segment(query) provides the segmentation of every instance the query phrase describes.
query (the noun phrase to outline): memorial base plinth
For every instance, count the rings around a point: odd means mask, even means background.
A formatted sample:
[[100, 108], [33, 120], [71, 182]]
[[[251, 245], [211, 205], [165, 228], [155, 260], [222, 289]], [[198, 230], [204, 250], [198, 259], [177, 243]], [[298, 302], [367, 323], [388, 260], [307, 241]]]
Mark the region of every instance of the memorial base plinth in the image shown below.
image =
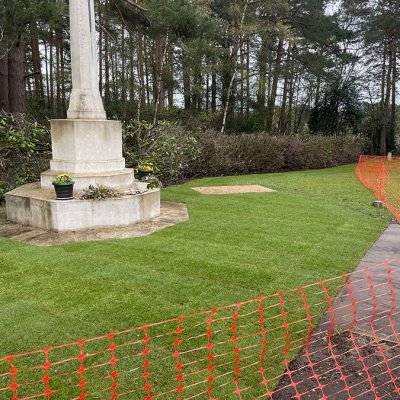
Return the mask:
[[[79, 200], [79, 193], [75, 193], [75, 199], [66, 201], [56, 200], [54, 190], [41, 188], [39, 183], [24, 185], [6, 194], [6, 201], [7, 219], [17, 223], [60, 232], [107, 227], [121, 227], [149, 220], [160, 215], [160, 190], [156, 189], [133, 195], [124, 195], [119, 198], [107, 199], [99, 201], [87, 200]], [[137, 189], [132, 186], [132, 190]]]

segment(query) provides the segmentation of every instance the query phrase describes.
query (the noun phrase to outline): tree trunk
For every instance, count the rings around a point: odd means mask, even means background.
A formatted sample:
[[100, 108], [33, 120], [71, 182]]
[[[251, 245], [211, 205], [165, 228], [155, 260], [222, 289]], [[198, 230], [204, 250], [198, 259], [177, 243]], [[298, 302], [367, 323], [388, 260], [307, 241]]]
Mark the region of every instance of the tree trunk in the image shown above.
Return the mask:
[[258, 88], [257, 97], [257, 105], [258, 111], [263, 115], [265, 111], [266, 91], [266, 83], [267, 65], [268, 49], [267, 42], [266, 38], [262, 38], [260, 53], [258, 58], [259, 74]]
[[167, 67], [168, 74], [168, 106], [169, 110], [172, 110], [174, 106], [174, 48], [172, 43], [168, 43], [168, 69]]
[[191, 87], [190, 66], [189, 68], [190, 63], [186, 56], [186, 52], [183, 47], [182, 50], [182, 64], [183, 80], [184, 102], [185, 110], [190, 110], [192, 106], [191, 103]]
[[320, 75], [319, 77], [318, 75], [316, 83], [316, 88], [315, 101], [314, 106], [317, 107], [319, 103], [320, 99], [321, 80], [321, 79]]
[[126, 77], [128, 68], [127, 69], [126, 54], [126, 46], [125, 29], [123, 26], [121, 29], [121, 46], [120, 50], [121, 54], [121, 68], [119, 68], [119, 62], [116, 63], [117, 69], [119, 71], [121, 92], [120, 94], [122, 102], [123, 107], [122, 111], [124, 120], [126, 118], [127, 102], [127, 81]]
[[61, 54], [62, 50], [61, 50], [63, 42], [62, 34], [61, 30], [57, 30], [56, 33], [56, 41], [55, 39], [56, 49], [56, 92], [57, 106], [57, 110], [60, 112], [62, 108], [61, 103]]
[[118, 87], [117, 85], [118, 77], [117, 75], [118, 69], [116, 64], [118, 63], [118, 57], [114, 47], [110, 58], [111, 60], [111, 75], [112, 89], [111, 98], [113, 102], [117, 100], [118, 100]]
[[197, 111], [201, 112], [203, 105], [203, 89], [204, 91], [203, 84], [203, 77], [201, 72], [202, 68], [201, 63], [201, 58], [199, 64], [199, 70], [197, 76], [197, 91], [198, 89], [197, 98]]
[[246, 93], [246, 115], [248, 116], [250, 112], [250, 39], [248, 36], [246, 43]]
[[266, 119], [265, 128], [269, 133], [272, 129], [275, 111], [275, 105], [277, 94], [278, 83], [280, 75], [280, 68], [282, 60], [283, 50], [284, 41], [283, 34], [280, 34], [276, 54], [276, 59], [271, 90], [268, 103]]
[[50, 51], [49, 62], [49, 74], [50, 90], [50, 94], [49, 103], [50, 109], [53, 109], [54, 103], [54, 68], [53, 47], [53, 34], [52, 30], [50, 30], [49, 35], [49, 47]]
[[66, 85], [65, 78], [65, 58], [64, 45], [64, 41], [63, 36], [61, 30], [60, 43], [60, 66], [61, 72], [60, 70], [61, 88], [61, 99], [62, 111], [65, 115], [66, 109], [66, 90], [65, 83]]
[[286, 108], [288, 96], [290, 67], [291, 51], [291, 44], [289, 40], [286, 60], [284, 82], [281, 110], [280, 111], [279, 132], [285, 134], [286, 132]]
[[147, 54], [147, 48], [148, 48], [146, 39], [144, 36], [144, 46], [143, 50], [144, 54], [144, 60], [145, 74], [146, 88], [147, 104], [150, 104], [150, 85], [149, 80], [150, 82], [149, 74], [148, 57], [146, 56]]
[[245, 67], [244, 69], [245, 62], [244, 55], [244, 51], [243, 44], [240, 49], [240, 113], [243, 117], [244, 111], [244, 88], [245, 72]]
[[9, 81], [8, 70], [8, 54], [6, 54], [1, 58], [0, 59], [0, 110], [5, 110], [3, 111], [9, 112], [10, 111], [9, 102], [9, 86], [8, 79]]
[[385, 98], [385, 92], [386, 72], [386, 66], [387, 48], [387, 44], [385, 39], [384, 43], [383, 54], [382, 66], [381, 85], [381, 106], [382, 110], [383, 110]]
[[290, 77], [289, 88], [289, 100], [287, 116], [287, 120], [286, 131], [290, 134], [292, 133], [293, 123], [293, 109], [294, 95], [297, 77], [296, 80], [293, 75]]
[[193, 80], [192, 95], [192, 111], [198, 110], [196, 111], [201, 111], [202, 106], [203, 82], [203, 78], [201, 73], [202, 67], [202, 56], [191, 59], [192, 67]]
[[[164, 67], [164, 54], [167, 44], [165, 39], [161, 34], [157, 41], [157, 68], [158, 90], [158, 108], [161, 113], [164, 109], [164, 102], [165, 98], [164, 83], [163, 77]], [[168, 43], [168, 38], [167, 41]]]
[[393, 150], [395, 147], [396, 120], [396, 98], [397, 68], [397, 56], [396, 47], [394, 44], [393, 49], [393, 57], [392, 80], [392, 95], [391, 114], [390, 125], [389, 146], [389, 150]]
[[[110, 101], [110, 48], [109, 37], [107, 33], [106, 33], [104, 37], [104, 92], [104, 96], [105, 104], [108, 105]], [[108, 24], [108, 20], [106, 17], [106, 13], [104, 16], [104, 23], [106, 27]]]
[[207, 70], [206, 79], [206, 89], [205, 98], [206, 102], [205, 105], [205, 109], [208, 113], [209, 112], [210, 104], [210, 76], [208, 71]]
[[137, 34], [137, 43], [138, 41], [137, 50], [138, 74], [140, 85], [140, 101], [141, 105], [145, 104], [146, 98], [145, 84], [144, 69], [143, 45], [143, 35], [140, 29]]
[[216, 72], [214, 71], [212, 71], [211, 84], [211, 112], [214, 113], [216, 112], [217, 106], [216, 102], [217, 92], [217, 79]]
[[[243, 43], [243, 27], [245, 18], [247, 11], [249, 0], [245, 0], [240, 14], [237, 14], [237, 17], [233, 19], [231, 29], [233, 33], [233, 42], [226, 69], [223, 75], [222, 100], [222, 105], [224, 110], [222, 120], [221, 129], [221, 133], [225, 133], [227, 118], [232, 104], [234, 103], [233, 98], [233, 91], [234, 83], [237, 71], [238, 54], [239, 50]], [[239, 6], [239, 1], [236, 5]]]
[[160, 33], [156, 39], [155, 44], [154, 67], [154, 102], [155, 108], [154, 119], [154, 123], [157, 121], [159, 112], [163, 112], [164, 108], [164, 102], [165, 98], [163, 75], [164, 71], [164, 67], [165, 51], [168, 45], [168, 35], [166, 40]]
[[113, 102], [115, 98], [115, 94], [116, 86], [115, 80], [116, 80], [114, 63], [115, 59], [114, 54], [114, 49], [110, 47], [109, 52], [110, 50], [109, 57], [109, 70], [110, 76], [109, 87], [110, 97], [110, 101]]
[[38, 98], [43, 96], [43, 88], [42, 79], [41, 62], [39, 44], [38, 32], [36, 22], [31, 23], [30, 35], [32, 54], [32, 63], [34, 76], [35, 86], [35, 94]]
[[24, 65], [25, 57], [25, 50], [22, 35], [20, 35], [16, 44], [11, 49], [8, 56], [9, 86], [9, 104], [10, 112], [15, 113], [22, 113], [26, 112], [26, 92], [24, 74], [25, 76], [25, 69]]
[[45, 61], [46, 79], [46, 92], [47, 102], [49, 105], [50, 93], [50, 88], [49, 75], [49, 71], [48, 52], [48, 45], [46, 41], [44, 41], [45, 55]]
[[130, 31], [129, 50], [129, 58], [130, 72], [129, 93], [129, 99], [131, 104], [133, 104], [135, 97], [135, 90], [136, 86], [135, 81], [135, 72], [134, 63], [135, 57], [134, 44], [135, 40], [134, 33]]
[[392, 71], [394, 58], [392, 52], [390, 52], [389, 59], [389, 63], [386, 76], [386, 90], [383, 107], [381, 121], [380, 133], [379, 142], [379, 154], [383, 156], [387, 154], [387, 129], [389, 120], [390, 112], [389, 106], [391, 95], [391, 87], [392, 89], [391, 81]]

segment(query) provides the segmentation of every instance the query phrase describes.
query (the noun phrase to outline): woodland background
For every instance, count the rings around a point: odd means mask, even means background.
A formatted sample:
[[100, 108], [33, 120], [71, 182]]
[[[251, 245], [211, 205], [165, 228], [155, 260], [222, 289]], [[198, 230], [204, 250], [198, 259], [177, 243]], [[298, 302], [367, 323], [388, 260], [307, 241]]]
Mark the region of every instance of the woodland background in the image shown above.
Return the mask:
[[[360, 151], [383, 154], [396, 150], [398, 131], [398, 113], [397, 100], [400, 22], [400, 0], [347, 0], [330, 2], [321, 0], [148, 0], [95, 0], [99, 51], [99, 84], [109, 118], [122, 119], [125, 125], [125, 151], [128, 161], [135, 163], [145, 158], [155, 160], [169, 181], [172, 176], [205, 174], [199, 166], [208, 164], [207, 174], [254, 172], [299, 168], [317, 168], [355, 160]], [[42, 164], [34, 157], [26, 165], [34, 164], [30, 173], [23, 173], [17, 167], [27, 156], [27, 152], [49, 158], [48, 119], [65, 117], [71, 88], [68, 7], [67, 0], [0, 0], [0, 120], [2, 181], [10, 183], [33, 178]], [[259, 149], [260, 141], [269, 143], [272, 153]], [[293, 154], [301, 155], [301, 161], [290, 164]], [[284, 159], [279, 168], [270, 168], [279, 159]], [[323, 161], [313, 162], [323, 154]], [[344, 150], [338, 142], [347, 144]]]

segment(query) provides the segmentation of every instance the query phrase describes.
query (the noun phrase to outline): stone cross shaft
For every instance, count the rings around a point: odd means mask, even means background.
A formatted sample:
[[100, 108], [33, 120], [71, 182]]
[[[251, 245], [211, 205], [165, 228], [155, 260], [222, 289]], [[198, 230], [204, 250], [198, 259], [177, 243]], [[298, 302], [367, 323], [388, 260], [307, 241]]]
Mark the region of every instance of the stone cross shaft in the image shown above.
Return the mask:
[[72, 89], [68, 114], [68, 119], [93, 119], [102, 120], [106, 119], [106, 115], [100, 93], [99, 88], [97, 47], [96, 38], [94, 4], [94, 0], [69, 0], [70, 12], [70, 24], [72, 71]]

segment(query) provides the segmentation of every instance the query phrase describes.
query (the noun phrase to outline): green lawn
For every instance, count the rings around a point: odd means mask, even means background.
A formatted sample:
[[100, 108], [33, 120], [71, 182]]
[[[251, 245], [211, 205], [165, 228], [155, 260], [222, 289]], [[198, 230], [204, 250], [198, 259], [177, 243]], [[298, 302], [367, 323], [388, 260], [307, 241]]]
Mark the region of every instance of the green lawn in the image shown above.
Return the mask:
[[[325, 170], [204, 179], [164, 189], [162, 195], [164, 200], [184, 202], [188, 205], [191, 220], [143, 238], [73, 244], [49, 248], [39, 248], [0, 238], [0, 356], [67, 342], [115, 331], [236, 302], [314, 282], [322, 278], [333, 277], [352, 270], [368, 249], [387, 226], [390, 216], [387, 212], [371, 207], [374, 195], [359, 183], [354, 174], [354, 165]], [[190, 189], [198, 185], [259, 184], [276, 189], [277, 193], [240, 194], [225, 196], [204, 196]]]

